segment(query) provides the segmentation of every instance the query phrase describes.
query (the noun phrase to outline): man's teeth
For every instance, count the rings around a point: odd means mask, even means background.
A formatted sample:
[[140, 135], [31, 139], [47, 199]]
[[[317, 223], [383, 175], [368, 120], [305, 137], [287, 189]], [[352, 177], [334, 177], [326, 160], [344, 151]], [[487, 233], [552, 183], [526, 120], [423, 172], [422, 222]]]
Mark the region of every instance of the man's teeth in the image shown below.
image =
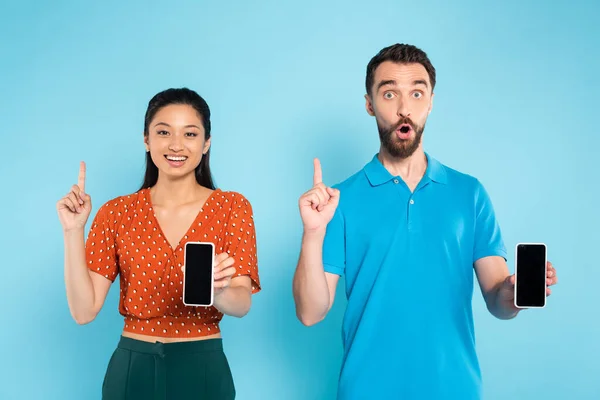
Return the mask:
[[188, 158], [186, 157], [180, 157], [166, 156], [167, 159], [171, 161], [184, 161]]

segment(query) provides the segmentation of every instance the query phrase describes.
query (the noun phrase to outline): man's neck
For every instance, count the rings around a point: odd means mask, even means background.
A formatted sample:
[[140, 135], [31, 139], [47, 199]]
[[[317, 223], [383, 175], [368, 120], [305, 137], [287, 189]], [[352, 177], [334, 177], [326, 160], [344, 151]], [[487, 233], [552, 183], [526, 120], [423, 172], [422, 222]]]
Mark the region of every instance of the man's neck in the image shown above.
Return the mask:
[[412, 155], [407, 158], [400, 158], [394, 157], [388, 153], [385, 149], [381, 148], [378, 157], [382, 164], [391, 175], [401, 177], [404, 182], [413, 190], [417, 185], [425, 174], [427, 167], [427, 158], [421, 146]]

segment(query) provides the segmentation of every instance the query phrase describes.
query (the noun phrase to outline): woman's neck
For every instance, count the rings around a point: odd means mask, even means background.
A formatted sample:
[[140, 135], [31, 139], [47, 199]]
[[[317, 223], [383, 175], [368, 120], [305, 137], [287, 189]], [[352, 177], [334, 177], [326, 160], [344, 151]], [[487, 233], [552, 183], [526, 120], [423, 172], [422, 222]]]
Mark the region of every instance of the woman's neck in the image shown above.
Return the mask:
[[195, 176], [192, 173], [191, 175], [177, 179], [173, 179], [163, 178], [159, 175], [157, 182], [150, 190], [153, 204], [161, 206], [174, 206], [194, 202], [205, 196], [211, 190], [202, 186], [197, 183]]

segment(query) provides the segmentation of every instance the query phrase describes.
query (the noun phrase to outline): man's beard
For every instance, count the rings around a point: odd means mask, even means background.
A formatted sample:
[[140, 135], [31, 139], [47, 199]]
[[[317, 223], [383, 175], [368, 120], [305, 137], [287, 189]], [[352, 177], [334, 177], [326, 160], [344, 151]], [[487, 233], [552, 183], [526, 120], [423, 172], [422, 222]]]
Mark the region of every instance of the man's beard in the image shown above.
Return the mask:
[[[417, 125], [409, 118], [401, 118], [398, 123], [391, 127], [382, 126], [377, 119], [377, 123], [381, 144], [392, 157], [405, 159], [409, 157], [416, 151], [420, 144], [425, 125], [421, 126]], [[397, 138], [396, 131], [402, 124], [406, 124], [410, 125], [415, 134], [414, 138], [404, 139]]]

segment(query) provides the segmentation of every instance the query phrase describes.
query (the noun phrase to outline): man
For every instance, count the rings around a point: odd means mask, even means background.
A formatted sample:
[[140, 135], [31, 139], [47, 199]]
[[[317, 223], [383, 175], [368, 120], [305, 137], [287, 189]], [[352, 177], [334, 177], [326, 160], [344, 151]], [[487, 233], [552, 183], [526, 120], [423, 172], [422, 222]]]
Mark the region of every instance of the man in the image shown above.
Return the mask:
[[[520, 312], [514, 305], [514, 275], [510, 277], [506, 261], [507, 254], [491, 202], [484, 188], [477, 179], [446, 167], [424, 151], [421, 140], [427, 118], [432, 108], [436, 72], [425, 52], [411, 45], [397, 44], [380, 51], [368, 64], [366, 80], [366, 111], [376, 118], [381, 144], [379, 153], [360, 171], [333, 189], [323, 184], [320, 163], [315, 159], [314, 187], [300, 198], [299, 205], [304, 227], [301, 253], [294, 279], [294, 294], [298, 318], [306, 325], [314, 325], [324, 318], [332, 306], [339, 277], [345, 275], [348, 302], [343, 324], [344, 354], [338, 389], [338, 399], [380, 399], [459, 400], [479, 399], [481, 395], [481, 377], [476, 353], [472, 313], [473, 267], [489, 311], [499, 319], [511, 319]], [[557, 282], [555, 269], [548, 262], [547, 283], [551, 286]]]

